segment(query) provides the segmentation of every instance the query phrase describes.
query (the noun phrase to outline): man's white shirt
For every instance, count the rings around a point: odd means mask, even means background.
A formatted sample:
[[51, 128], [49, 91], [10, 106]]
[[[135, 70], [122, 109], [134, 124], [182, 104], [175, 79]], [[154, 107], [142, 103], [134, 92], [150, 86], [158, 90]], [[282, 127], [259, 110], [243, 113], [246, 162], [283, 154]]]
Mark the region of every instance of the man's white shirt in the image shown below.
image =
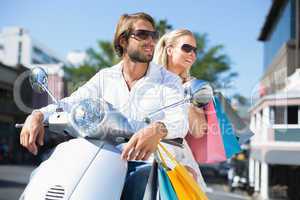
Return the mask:
[[[63, 109], [68, 111], [73, 104], [87, 98], [100, 98], [113, 105], [114, 108], [120, 112], [127, 118], [133, 129], [136, 132], [147, 125], [143, 121], [148, 114], [164, 106], [167, 106], [184, 98], [184, 92], [182, 86], [181, 79], [176, 75], [168, 71], [164, 67], [155, 64], [151, 62], [145, 75], [134, 84], [130, 91], [129, 90], [122, 73], [122, 61], [116, 65], [109, 68], [102, 69], [97, 73], [85, 84], [72, 94], [72, 95], [61, 100], [61, 105]], [[184, 138], [188, 131], [188, 120], [187, 105], [181, 105], [162, 111], [153, 117], [153, 121], [158, 121], [163, 122], [166, 126], [168, 131], [167, 138]], [[186, 142], [184, 140], [184, 149], [170, 145], [166, 145], [167, 149], [173, 154], [178, 161], [195, 169], [198, 175], [198, 181], [204, 188], [203, 184], [202, 177], [197, 164], [194, 159], [191, 151]], [[40, 109], [46, 119], [55, 111], [56, 105], [52, 105]], [[171, 163], [169, 159], [165, 159], [169, 163]]]
[[[150, 63], [145, 76], [138, 80], [133, 86], [129, 92], [129, 90], [122, 74], [122, 61], [120, 63], [109, 68], [102, 69], [97, 73], [86, 83], [68, 97], [61, 100], [61, 105], [64, 110], [70, 110], [70, 107], [81, 100], [88, 98], [100, 98], [113, 105], [114, 108], [120, 112], [127, 118], [133, 129], [136, 132], [147, 125], [143, 120], [150, 113], [164, 106], [169, 105], [182, 99], [184, 96], [180, 78], [174, 74], [168, 71], [162, 66]], [[188, 124], [187, 105], [180, 105], [160, 112], [153, 116], [153, 121], [161, 121], [166, 125], [168, 132], [167, 138], [183, 138], [186, 134], [188, 130]], [[45, 120], [56, 109], [56, 105], [52, 105], [40, 109], [44, 115]]]

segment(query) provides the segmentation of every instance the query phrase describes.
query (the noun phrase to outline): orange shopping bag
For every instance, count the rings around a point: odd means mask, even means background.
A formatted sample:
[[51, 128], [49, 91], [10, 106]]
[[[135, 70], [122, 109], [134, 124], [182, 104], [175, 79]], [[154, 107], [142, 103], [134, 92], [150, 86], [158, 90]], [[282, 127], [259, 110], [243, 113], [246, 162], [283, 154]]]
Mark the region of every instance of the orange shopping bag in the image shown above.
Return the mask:
[[158, 150], [159, 156], [164, 166], [165, 165], [166, 165], [165, 159], [160, 151], [160, 149], [164, 152], [175, 165], [174, 169], [167, 170], [167, 174], [172, 184], [177, 196], [179, 200], [208, 200], [208, 198], [194, 179], [189, 173], [184, 166], [180, 164], [170, 152], [161, 144], [159, 144], [159, 148]]

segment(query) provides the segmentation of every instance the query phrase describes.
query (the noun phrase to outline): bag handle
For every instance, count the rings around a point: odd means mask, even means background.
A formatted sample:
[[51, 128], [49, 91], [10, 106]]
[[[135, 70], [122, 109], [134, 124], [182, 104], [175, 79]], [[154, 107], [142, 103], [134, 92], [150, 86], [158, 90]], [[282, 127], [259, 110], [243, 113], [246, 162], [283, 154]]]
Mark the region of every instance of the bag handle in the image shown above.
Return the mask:
[[[159, 146], [166, 154], [174, 164], [179, 165], [179, 163], [171, 153], [160, 143], [158, 144]], [[166, 166], [167, 166], [167, 165], [164, 158], [163, 157], [159, 149], [157, 150], [162, 161], [162, 164]]]
[[159, 149], [157, 149], [157, 153], [158, 153], [157, 157], [158, 157], [163, 168], [166, 170], [168, 169], [168, 167], [165, 160], [162, 155]]

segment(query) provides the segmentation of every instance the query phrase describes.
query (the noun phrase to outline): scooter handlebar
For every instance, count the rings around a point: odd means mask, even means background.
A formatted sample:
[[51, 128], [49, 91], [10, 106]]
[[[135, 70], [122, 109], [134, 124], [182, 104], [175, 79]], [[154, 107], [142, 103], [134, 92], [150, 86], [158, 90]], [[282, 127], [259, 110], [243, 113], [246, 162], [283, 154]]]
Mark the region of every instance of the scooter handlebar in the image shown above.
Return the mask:
[[[23, 128], [24, 124], [24, 123], [20, 124], [15, 124], [15, 128]], [[44, 123], [43, 126], [46, 128], [48, 128], [49, 125]]]
[[24, 123], [20, 124], [15, 124], [15, 128], [23, 128], [24, 124]]

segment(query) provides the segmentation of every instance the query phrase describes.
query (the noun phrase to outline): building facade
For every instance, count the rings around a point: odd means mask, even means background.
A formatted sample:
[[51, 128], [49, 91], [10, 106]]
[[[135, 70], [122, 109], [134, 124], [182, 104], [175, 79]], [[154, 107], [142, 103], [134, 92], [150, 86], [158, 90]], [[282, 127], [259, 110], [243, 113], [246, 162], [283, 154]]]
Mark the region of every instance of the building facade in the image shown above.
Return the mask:
[[66, 62], [62, 59], [54, 52], [41, 43], [33, 39], [27, 30], [20, 27], [6, 27], [1, 30], [0, 35], [0, 62], [8, 66], [15, 67], [18, 65], [29, 66], [32, 64], [51, 64], [64, 63]]
[[288, 199], [300, 199], [299, 181], [300, 179], [300, 89], [299, 42], [299, 0], [273, 0], [272, 5], [267, 16], [258, 39], [262, 42], [264, 47], [263, 64], [264, 73], [260, 83], [259, 97], [250, 110], [251, 118], [250, 126], [255, 134], [250, 143], [249, 178], [250, 185], [254, 188], [256, 192], [261, 199], [273, 199], [277, 198]]
[[22, 123], [30, 112], [34, 109], [47, 105], [52, 100], [45, 94], [38, 94], [32, 91], [28, 78], [29, 77], [25, 75], [31, 67], [40, 66], [44, 68], [48, 74], [48, 87], [56, 97], [60, 99], [67, 95], [67, 89], [63, 67], [66, 63], [50, 50], [43, 45], [35, 41], [26, 30], [18, 27], [10, 27], [1, 29], [0, 36], [0, 119], [0, 163], [24, 163], [24, 161], [31, 163], [35, 159], [19, 145], [19, 130], [14, 128], [14, 123]]

